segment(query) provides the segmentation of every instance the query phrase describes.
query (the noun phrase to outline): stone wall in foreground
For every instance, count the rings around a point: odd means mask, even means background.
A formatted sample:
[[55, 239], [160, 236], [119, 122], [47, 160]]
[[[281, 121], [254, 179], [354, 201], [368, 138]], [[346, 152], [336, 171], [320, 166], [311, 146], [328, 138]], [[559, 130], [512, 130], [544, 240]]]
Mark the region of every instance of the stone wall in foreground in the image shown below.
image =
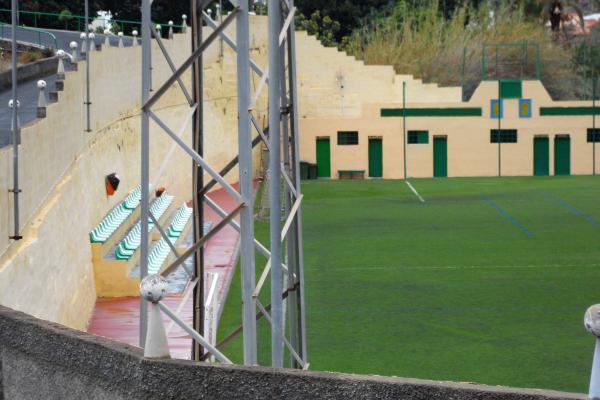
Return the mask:
[[465, 400], [521, 400], [586, 399], [584, 395], [537, 390], [530, 390], [396, 378], [351, 375], [345, 374], [271, 369], [258, 367], [222, 366], [178, 360], [149, 360], [143, 358], [141, 349], [37, 319], [26, 314], [0, 306], [0, 400], [39, 399], [112, 399], [249, 399], [366, 399], [427, 400], [442, 399]]

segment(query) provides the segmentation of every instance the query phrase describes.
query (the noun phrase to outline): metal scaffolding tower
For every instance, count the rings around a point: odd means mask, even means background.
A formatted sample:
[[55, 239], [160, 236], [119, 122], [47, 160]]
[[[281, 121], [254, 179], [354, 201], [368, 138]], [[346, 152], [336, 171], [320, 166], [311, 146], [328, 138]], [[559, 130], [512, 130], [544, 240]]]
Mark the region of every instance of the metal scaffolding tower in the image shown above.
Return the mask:
[[[151, 70], [150, 50], [152, 45], [151, 0], [142, 0], [142, 52], [141, 185], [142, 190], [140, 279], [148, 275], [148, 220], [153, 221], [165, 239], [170, 241], [149, 209], [150, 172], [149, 167], [149, 133], [151, 120], [193, 159], [194, 244], [181, 254], [171, 245], [176, 258], [160, 275], [166, 276], [183, 264], [186, 259], [194, 257], [195, 271], [188, 271], [194, 292], [194, 327], [184, 326], [177, 315], [161, 304], [160, 308], [196, 340], [192, 355], [192, 359], [203, 360], [212, 357], [227, 364], [231, 361], [217, 349], [240, 332], [243, 336], [243, 359], [245, 365], [258, 365], [257, 342], [268, 338], [257, 337], [257, 320], [264, 317], [271, 325], [271, 367], [283, 367], [285, 352], [289, 353], [290, 367], [308, 369], [305, 320], [302, 232], [302, 196], [300, 184], [294, 22], [295, 9], [293, 0], [268, 0], [268, 40], [269, 66], [262, 69], [250, 57], [249, 0], [229, 0], [234, 8], [222, 21], [214, 21], [205, 10], [211, 0], [192, 0], [192, 54], [179, 68], [175, 67], [159, 35], [153, 35], [173, 73], [155, 92], [150, 92]], [[203, 157], [203, 93], [202, 67], [203, 53], [218, 37], [237, 54], [238, 155], [217, 172]], [[210, 344], [203, 335], [203, 270], [202, 249], [209, 239], [228, 224], [240, 233], [240, 261], [242, 285], [242, 326], [217, 345]], [[261, 142], [269, 151], [270, 246], [263, 245], [254, 236], [253, 150]], [[181, 137], [188, 121], [183, 121], [181, 129], [176, 133], [153, 111], [153, 107], [170, 87], [177, 83], [189, 101], [190, 117], [194, 122], [193, 143], [188, 145]], [[220, 185], [239, 204], [230, 214], [206, 195], [215, 185]], [[261, 129], [254, 109], [263, 87], [268, 84], [269, 129]], [[202, 232], [202, 211], [205, 204], [223, 219], [206, 234]], [[140, 317], [140, 346], [145, 344], [147, 324], [147, 303], [142, 298]], [[269, 259], [257, 283], [255, 272], [255, 251]], [[259, 299], [259, 294], [270, 273], [271, 304], [263, 305]], [[239, 192], [223, 177], [235, 167], [239, 166]], [[193, 97], [189, 94], [180, 77], [191, 67], [193, 71]], [[251, 96], [250, 85], [252, 73], [261, 78], [256, 92]], [[224, 29], [236, 20], [236, 40], [226, 34]], [[204, 24], [213, 30], [205, 39], [201, 33]], [[205, 172], [212, 179], [205, 184], [202, 177]], [[280, 181], [284, 188], [281, 194]]]

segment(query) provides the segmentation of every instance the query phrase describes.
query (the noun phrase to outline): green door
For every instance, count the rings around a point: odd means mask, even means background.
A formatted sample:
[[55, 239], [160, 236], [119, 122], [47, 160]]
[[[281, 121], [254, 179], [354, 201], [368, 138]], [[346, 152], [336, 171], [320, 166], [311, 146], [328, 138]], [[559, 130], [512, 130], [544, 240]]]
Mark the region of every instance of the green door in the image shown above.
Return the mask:
[[433, 149], [434, 177], [447, 177], [447, 137], [434, 137], [433, 142]]
[[382, 147], [382, 139], [378, 138], [370, 138], [369, 141], [368, 153], [369, 159], [369, 172], [368, 170], [369, 177], [383, 177]]
[[549, 141], [548, 137], [534, 137], [534, 176], [549, 176]]
[[570, 174], [570, 136], [556, 136], [554, 143], [554, 174], [558, 176], [561, 175], [565, 176]]
[[330, 138], [317, 138], [316, 147], [317, 171], [318, 177], [331, 177], [330, 168]]

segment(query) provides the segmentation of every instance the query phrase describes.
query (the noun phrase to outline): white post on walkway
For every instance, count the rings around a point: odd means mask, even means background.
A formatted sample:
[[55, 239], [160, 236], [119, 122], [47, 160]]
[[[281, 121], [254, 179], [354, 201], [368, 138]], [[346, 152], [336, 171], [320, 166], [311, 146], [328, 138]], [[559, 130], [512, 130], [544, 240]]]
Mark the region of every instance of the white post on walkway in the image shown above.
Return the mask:
[[71, 61], [73, 63], [77, 63], [78, 61], [78, 56], [77, 52], [78, 46], [76, 41], [71, 41], [73, 42], [70, 42], [69, 46], [72, 52], [72, 56]]
[[171, 40], [173, 39], [173, 33], [174, 35], [173, 28], [174, 23], [171, 19], [170, 21], [168, 21], [169, 28], [168, 35], [168, 39]]
[[162, 28], [160, 24], [157, 24], [155, 28], [155, 34], [158, 38], [162, 38], [162, 36], [161, 32]]
[[137, 30], [133, 30], [132, 33], [133, 37], [133, 41], [132, 45], [135, 46], [139, 45], [138, 44], [138, 40], [137, 35], [138, 37], [138, 32]]
[[123, 48], [124, 47], [123, 38], [123, 32], [118, 32], [118, 46], [119, 48]]
[[45, 81], [44, 80], [40, 80], [37, 82], [37, 86], [39, 90], [38, 102], [37, 107], [37, 118], [45, 118], [46, 116], [46, 109], [47, 105], [45, 93], [45, 89], [47, 85]]
[[596, 337], [596, 340], [591, 373], [589, 393], [589, 399], [594, 400], [600, 400], [600, 304], [596, 304], [588, 308], [584, 317], [584, 324], [586, 329]]
[[95, 35], [92, 31], [92, 33], [89, 33], [90, 44], [88, 45], [90, 46], [89, 51], [91, 52], [95, 51], [96, 44], [95, 43]]
[[150, 304], [150, 310], [147, 334], [144, 349], [144, 357], [151, 358], [170, 358], [167, 336], [160, 309], [158, 303], [166, 293], [168, 287], [168, 283], [167, 279], [157, 274], [153, 274], [145, 277], [140, 284], [140, 293]]
[[62, 50], [58, 50], [57, 54], [58, 58], [57, 77], [58, 80], [64, 80], [65, 78], [65, 74], [64, 59], [66, 55], [66, 53]]
[[[18, 130], [21, 126], [20, 121], [20, 117], [17, 112], [16, 125]], [[13, 101], [12, 99], [8, 101], [9, 109], [13, 110]], [[13, 119], [11, 122], [11, 131], [15, 132], [15, 123]], [[21, 101], [17, 100], [17, 110], [20, 109], [20, 102]]]
[[80, 35], [81, 42], [82, 40], [80, 54], [86, 53], [87, 55], [87, 46], [86, 35], [83, 31]]
[[105, 29], [104, 32], [105, 37], [104, 44], [107, 47], [111, 46], [110, 45], [110, 38], [109, 36], [111, 32], [109, 29]]
[[186, 33], [187, 31], [187, 16], [188, 15], [184, 14], [182, 16], [182, 27], [181, 31], [182, 33]]

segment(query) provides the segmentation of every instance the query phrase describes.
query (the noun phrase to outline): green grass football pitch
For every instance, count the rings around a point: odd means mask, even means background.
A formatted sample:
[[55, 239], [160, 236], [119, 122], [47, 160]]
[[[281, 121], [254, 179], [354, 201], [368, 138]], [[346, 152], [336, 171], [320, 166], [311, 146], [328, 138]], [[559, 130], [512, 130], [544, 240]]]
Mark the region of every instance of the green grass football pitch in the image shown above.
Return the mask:
[[[600, 178], [589, 177], [414, 179], [410, 181], [426, 202], [422, 203], [403, 181], [376, 180], [364, 181], [310, 181], [303, 183], [304, 203], [303, 211], [308, 351], [311, 369], [409, 377], [585, 392], [588, 384], [594, 340], [583, 328], [582, 318], [587, 306], [600, 302]], [[221, 338], [241, 324], [239, 267], [233, 279], [219, 328]], [[269, 327], [263, 318], [259, 323], [259, 356], [262, 364], [270, 363]], [[240, 336], [222, 348], [224, 352], [240, 363], [242, 342]], [[268, 246], [268, 224], [258, 221], [255, 234]], [[257, 278], [267, 260], [257, 255]], [[261, 296], [263, 304], [269, 304], [269, 289], [266, 285]]]

